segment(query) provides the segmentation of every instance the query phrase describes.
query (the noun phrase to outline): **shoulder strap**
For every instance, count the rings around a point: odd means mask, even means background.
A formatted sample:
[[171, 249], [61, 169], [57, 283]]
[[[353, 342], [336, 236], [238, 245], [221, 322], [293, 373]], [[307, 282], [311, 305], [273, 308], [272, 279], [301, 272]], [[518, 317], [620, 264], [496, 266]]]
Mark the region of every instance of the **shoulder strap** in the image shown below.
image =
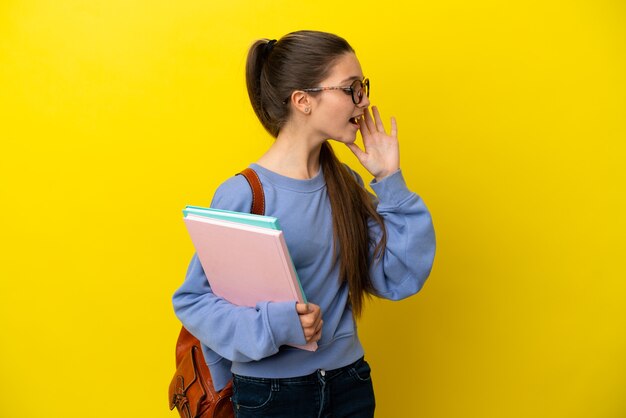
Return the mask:
[[244, 176], [249, 184], [252, 192], [252, 203], [250, 213], [260, 215], [265, 215], [265, 198], [263, 189], [259, 178], [257, 174], [252, 168], [247, 168], [237, 174]]

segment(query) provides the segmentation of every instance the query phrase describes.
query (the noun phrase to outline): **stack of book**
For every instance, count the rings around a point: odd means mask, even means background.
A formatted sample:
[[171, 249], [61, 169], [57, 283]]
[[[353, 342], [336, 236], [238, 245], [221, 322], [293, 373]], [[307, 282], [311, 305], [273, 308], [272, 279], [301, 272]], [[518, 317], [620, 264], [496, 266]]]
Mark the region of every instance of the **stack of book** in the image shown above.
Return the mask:
[[[289, 253], [277, 219], [273, 217], [193, 206], [187, 206], [183, 211], [185, 224], [211, 287], [215, 294], [236, 305], [254, 307], [260, 301], [282, 302], [289, 301], [308, 303]], [[314, 342], [298, 348], [314, 350], [318, 347]]]

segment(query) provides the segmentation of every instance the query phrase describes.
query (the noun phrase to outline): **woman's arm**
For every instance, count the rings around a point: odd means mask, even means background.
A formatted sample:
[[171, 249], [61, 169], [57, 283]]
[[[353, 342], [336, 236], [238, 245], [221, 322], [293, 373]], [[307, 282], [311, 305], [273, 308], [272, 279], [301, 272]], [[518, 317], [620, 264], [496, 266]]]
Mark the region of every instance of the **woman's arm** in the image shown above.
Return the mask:
[[[377, 211], [383, 217], [387, 236], [387, 247], [379, 260], [370, 255], [371, 263], [370, 271], [372, 283], [380, 297], [396, 300], [407, 297], [419, 291], [430, 273], [435, 256], [435, 239], [434, 230], [430, 214], [420, 197], [408, 189], [399, 167], [399, 145], [397, 137], [398, 130], [396, 121], [392, 117], [390, 133], [386, 133], [378, 109], [374, 105], [371, 115], [367, 108], [359, 122], [361, 135], [363, 139], [363, 150], [354, 144], [347, 144], [363, 166], [376, 178], [370, 185], [378, 197]], [[370, 235], [375, 243], [379, 242], [382, 235], [379, 224], [370, 221]], [[363, 185], [362, 181], [355, 172], [358, 182]]]
[[244, 362], [258, 360], [277, 353], [282, 344], [304, 344], [306, 343], [298, 315], [295, 308], [295, 302], [262, 302], [253, 307], [243, 307], [234, 305], [213, 293], [197, 256], [195, 254], [189, 266], [185, 282], [174, 294], [173, 301], [175, 313], [186, 328], [204, 344], [221, 356], [232, 361]]
[[[423, 201], [419, 196], [408, 189], [400, 170], [378, 182], [374, 181], [370, 184], [378, 199], [377, 211], [383, 217], [387, 236], [387, 245], [381, 257], [377, 260], [372, 253], [370, 271], [373, 284], [380, 297], [395, 300], [402, 299], [419, 292], [431, 271], [434, 259], [436, 246], [434, 229], [431, 216]], [[380, 239], [381, 235], [380, 226], [373, 220], [370, 224], [370, 235], [376, 244]]]

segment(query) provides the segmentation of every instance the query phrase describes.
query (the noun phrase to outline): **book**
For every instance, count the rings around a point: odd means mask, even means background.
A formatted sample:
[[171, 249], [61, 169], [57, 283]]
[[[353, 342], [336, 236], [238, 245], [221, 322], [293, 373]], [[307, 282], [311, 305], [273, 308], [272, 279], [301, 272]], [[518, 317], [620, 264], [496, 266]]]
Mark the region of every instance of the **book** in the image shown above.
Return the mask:
[[187, 205], [183, 211], [184, 216], [190, 214], [207, 217], [215, 219], [220, 219], [235, 222], [278, 230], [280, 230], [277, 218], [263, 215], [259, 215], [250, 213], [246, 213], [195, 206]]
[[[197, 206], [187, 205], [182, 213], [186, 216], [190, 214], [195, 215], [208, 217], [210, 218], [236, 222], [254, 226], [266, 227], [271, 229], [280, 230], [280, 227], [277, 218], [264, 215], [216, 209]], [[298, 285], [305, 301], [306, 301], [306, 297], [302, 288], [301, 284], [294, 266], [294, 271], [296, 275]]]
[[[276, 218], [257, 215], [188, 206], [184, 211], [184, 221], [205, 273], [214, 293], [235, 305], [254, 307], [260, 301], [282, 302], [289, 301], [308, 303], [285, 243], [283, 232], [279, 228]], [[314, 351], [317, 347], [317, 343], [310, 343], [303, 346], [296, 347]]]

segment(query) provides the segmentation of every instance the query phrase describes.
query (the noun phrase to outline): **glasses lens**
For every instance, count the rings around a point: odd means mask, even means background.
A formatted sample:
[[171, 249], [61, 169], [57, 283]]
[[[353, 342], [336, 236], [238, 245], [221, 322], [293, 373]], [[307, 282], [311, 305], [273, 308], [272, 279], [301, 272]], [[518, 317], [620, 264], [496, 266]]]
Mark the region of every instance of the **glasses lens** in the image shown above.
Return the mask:
[[354, 81], [351, 86], [352, 92], [352, 97], [355, 104], [359, 104], [362, 100], [365, 93], [369, 98], [369, 81], [370, 80], [366, 79], [362, 81], [358, 80]]

